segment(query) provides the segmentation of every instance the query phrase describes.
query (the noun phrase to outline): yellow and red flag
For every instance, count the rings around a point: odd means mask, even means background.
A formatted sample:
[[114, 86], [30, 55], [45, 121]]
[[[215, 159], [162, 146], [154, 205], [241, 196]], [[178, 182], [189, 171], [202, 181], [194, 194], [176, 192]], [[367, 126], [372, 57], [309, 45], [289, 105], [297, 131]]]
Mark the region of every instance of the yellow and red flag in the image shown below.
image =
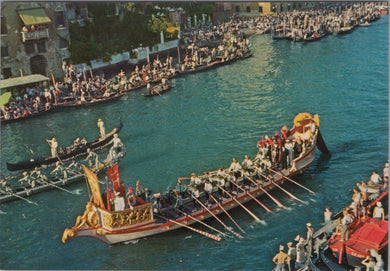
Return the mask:
[[96, 174], [95, 174], [85, 166], [83, 164], [83, 168], [89, 183], [92, 193], [93, 199], [93, 203], [95, 203], [98, 207], [103, 208], [104, 208], [104, 205], [101, 194], [98, 179]]

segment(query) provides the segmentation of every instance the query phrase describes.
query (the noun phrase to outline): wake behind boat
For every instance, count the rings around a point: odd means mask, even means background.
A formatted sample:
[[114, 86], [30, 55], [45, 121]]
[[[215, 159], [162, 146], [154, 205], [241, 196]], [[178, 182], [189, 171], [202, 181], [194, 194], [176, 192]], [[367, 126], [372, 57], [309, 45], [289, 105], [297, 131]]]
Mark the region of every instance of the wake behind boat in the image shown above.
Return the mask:
[[[282, 128], [282, 137], [267, 138], [258, 143], [259, 153], [253, 161], [246, 157], [241, 166], [235, 159], [229, 169], [211, 172], [199, 177], [193, 174], [191, 178], [179, 178], [176, 188], [163, 193], [156, 193], [151, 195], [150, 191], [138, 189], [134, 195], [130, 188], [127, 196], [125, 186], [118, 185], [119, 175], [117, 166], [107, 171], [114, 189], [109, 188], [111, 183], [107, 180], [107, 191], [102, 194], [96, 176], [88, 168], [84, 168], [92, 192], [92, 196], [83, 215], [77, 217], [74, 227], [65, 229], [62, 239], [64, 243], [70, 238], [85, 236], [93, 237], [107, 244], [118, 244], [185, 227], [218, 241], [222, 238], [194, 228], [189, 225], [199, 222], [210, 227], [202, 221], [213, 216], [231, 233], [240, 238], [243, 237], [224, 224], [217, 216], [235, 207], [240, 207], [257, 221], [264, 222], [246, 208], [243, 204], [253, 199], [268, 212], [273, 212], [256, 198], [264, 194], [270, 197], [281, 207], [285, 207], [267, 192], [277, 187], [298, 201], [303, 202], [280, 186], [286, 181], [290, 181], [312, 192], [300, 184], [294, 181], [290, 177], [305, 170], [314, 161], [316, 145], [324, 145], [319, 129], [319, 118], [317, 114], [313, 119], [310, 114], [302, 113], [297, 116], [294, 121], [294, 127], [290, 130]], [[291, 160], [286, 165], [286, 151], [281, 156], [281, 161], [278, 156], [272, 154], [280, 147], [281, 153], [285, 150], [283, 140], [289, 145], [293, 140], [297, 146]], [[183, 179], [190, 179], [190, 184], [185, 186], [182, 182]], [[240, 226], [228, 215], [240, 230], [244, 232]], [[212, 228], [224, 236], [228, 235], [214, 228]], [[322, 146], [321, 150], [327, 150], [326, 146]], [[112, 189], [115, 196], [111, 193]]]
[[99, 138], [89, 142], [85, 142], [84, 144], [79, 144], [77, 147], [73, 146], [68, 147], [64, 149], [63, 153], [59, 153], [57, 156], [47, 157], [39, 157], [35, 158], [25, 161], [14, 163], [6, 162], [8, 171], [13, 171], [31, 169], [44, 165], [50, 165], [54, 164], [59, 161], [65, 161], [81, 156], [86, 155], [88, 149], [93, 151], [101, 149], [107, 146], [110, 141], [114, 138], [114, 135], [119, 133], [123, 126], [122, 122], [120, 122], [120, 125], [107, 134], [106, 134], [105, 138]]

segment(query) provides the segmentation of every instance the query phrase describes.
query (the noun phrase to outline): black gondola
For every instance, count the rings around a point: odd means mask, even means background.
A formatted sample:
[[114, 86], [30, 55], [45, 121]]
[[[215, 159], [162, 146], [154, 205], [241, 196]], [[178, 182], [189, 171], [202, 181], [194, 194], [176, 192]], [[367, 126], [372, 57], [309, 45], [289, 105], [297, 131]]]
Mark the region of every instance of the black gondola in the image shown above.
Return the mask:
[[123, 126], [122, 122], [120, 120], [120, 125], [112, 130], [111, 132], [107, 134], [105, 139], [101, 140], [99, 138], [80, 146], [73, 150], [65, 151], [65, 153], [61, 153], [56, 157], [40, 157], [33, 159], [25, 161], [15, 163], [11, 163], [7, 162], [7, 168], [9, 171], [13, 171], [29, 169], [33, 169], [40, 166], [45, 165], [50, 165], [55, 163], [61, 159], [61, 161], [66, 161], [74, 158], [80, 156], [86, 155], [88, 147], [92, 151], [101, 149], [107, 146], [109, 142], [113, 139], [114, 134], [119, 133]]

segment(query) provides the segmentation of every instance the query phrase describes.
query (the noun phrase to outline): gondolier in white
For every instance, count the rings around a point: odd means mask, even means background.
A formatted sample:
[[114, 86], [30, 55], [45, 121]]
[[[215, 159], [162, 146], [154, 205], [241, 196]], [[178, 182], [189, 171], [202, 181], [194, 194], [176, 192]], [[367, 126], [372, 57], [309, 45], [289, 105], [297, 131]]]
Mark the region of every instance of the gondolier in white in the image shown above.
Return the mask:
[[56, 138], [53, 137], [51, 140], [47, 139], [46, 140], [49, 145], [51, 149], [51, 157], [56, 157], [58, 155], [57, 152], [58, 143], [56, 139]]
[[106, 137], [105, 129], [104, 124], [104, 123], [101, 118], [99, 118], [97, 123], [97, 127], [99, 128], [100, 137], [101, 139], [105, 139]]
[[98, 166], [103, 164], [99, 161], [98, 157], [99, 159], [98, 155], [89, 148], [87, 150], [88, 155], [85, 160], [85, 161], [89, 161], [89, 166], [91, 169], [93, 160], [95, 164], [95, 168], [96, 170], [100, 167]]
[[118, 136], [118, 134], [114, 134], [113, 138], [108, 144], [108, 145], [113, 144], [110, 150], [109, 151], [109, 156], [113, 159], [117, 157], [124, 146], [121, 140]]

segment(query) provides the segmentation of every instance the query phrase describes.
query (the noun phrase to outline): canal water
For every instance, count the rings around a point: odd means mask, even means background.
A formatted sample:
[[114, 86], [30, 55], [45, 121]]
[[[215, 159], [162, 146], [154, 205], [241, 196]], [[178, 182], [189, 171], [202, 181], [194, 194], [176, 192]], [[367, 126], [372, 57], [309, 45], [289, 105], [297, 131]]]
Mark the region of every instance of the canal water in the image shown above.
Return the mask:
[[[232, 210], [232, 216], [246, 232], [244, 240], [228, 239], [217, 242], [185, 229], [144, 239], [124, 245], [111, 247], [91, 238], [70, 239], [66, 244], [61, 244], [63, 230], [74, 225], [76, 217], [84, 212], [89, 193], [84, 181], [65, 187], [77, 194], [72, 195], [59, 190], [53, 190], [30, 197], [38, 206], [19, 201], [2, 204], [1, 208], [6, 214], [0, 215], [0, 269], [126, 269], [149, 270], [272, 270], [272, 259], [280, 244], [286, 244], [298, 234], [306, 234], [305, 224], [310, 221], [317, 230], [323, 220], [323, 210], [328, 205], [334, 212], [350, 201], [352, 187], [357, 182], [368, 179], [373, 170], [381, 171], [388, 157], [388, 16], [368, 27], [360, 27], [350, 34], [342, 36], [329, 36], [316, 43], [295, 43], [284, 41], [273, 41], [269, 35], [251, 36], [255, 56], [231, 65], [200, 73], [174, 79], [174, 88], [163, 96], [147, 99], [141, 96], [142, 90], [128, 93], [118, 101], [98, 106], [66, 110], [26, 121], [1, 126], [1, 167], [3, 176], [7, 176], [5, 161], [15, 162], [29, 158], [26, 145], [37, 154], [48, 155], [50, 151], [44, 139], [56, 137], [61, 146], [70, 145], [76, 137], [85, 137], [89, 140], [98, 137], [97, 120], [103, 118], [107, 131], [118, 125], [120, 117], [125, 125], [119, 135], [127, 148], [127, 156], [119, 163], [120, 175], [126, 186], [134, 187], [137, 180], [155, 193], [174, 186], [178, 177], [187, 177], [193, 172], [198, 174], [221, 167], [228, 167], [233, 157], [242, 160], [246, 153], [252, 157], [256, 154], [256, 143], [263, 135], [272, 135], [284, 125], [292, 126], [293, 119], [298, 112], [319, 113], [321, 125], [320, 129], [332, 156], [323, 155], [318, 151], [314, 162], [304, 173], [294, 178], [315, 192], [314, 195], [293, 184], [285, 184], [286, 189], [307, 203], [303, 204], [291, 199], [282, 192], [275, 190], [271, 194], [290, 209], [279, 209], [267, 196], [259, 199], [276, 213], [270, 214], [253, 202], [246, 205], [252, 212], [266, 221], [266, 225], [255, 223], [249, 215], [240, 209]], [[208, 220], [213, 227], [222, 228], [215, 220]], [[234, 226], [227, 217], [222, 217], [225, 223]]]

